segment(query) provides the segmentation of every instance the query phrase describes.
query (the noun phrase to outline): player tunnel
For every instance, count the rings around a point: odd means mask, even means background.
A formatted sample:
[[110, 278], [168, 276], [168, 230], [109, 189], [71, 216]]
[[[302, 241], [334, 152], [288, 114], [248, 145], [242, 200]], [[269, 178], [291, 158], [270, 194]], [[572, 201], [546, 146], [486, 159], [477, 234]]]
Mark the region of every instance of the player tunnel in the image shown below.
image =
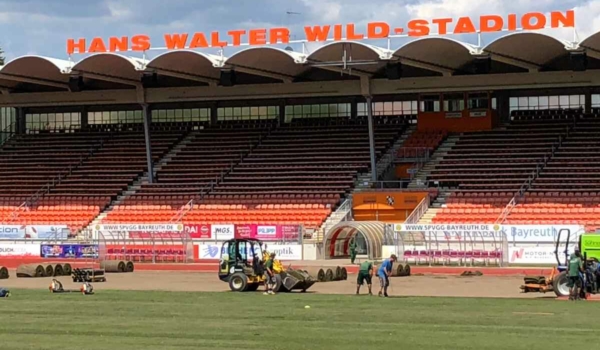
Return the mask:
[[364, 251], [360, 254], [361, 246], [366, 250], [366, 254], [369, 259], [377, 259], [382, 257], [382, 247], [384, 240], [384, 223], [380, 222], [343, 222], [328, 230], [325, 237], [324, 253], [325, 259], [332, 259], [345, 258], [349, 256], [349, 244], [354, 237], [359, 243], [359, 254], [364, 256]]

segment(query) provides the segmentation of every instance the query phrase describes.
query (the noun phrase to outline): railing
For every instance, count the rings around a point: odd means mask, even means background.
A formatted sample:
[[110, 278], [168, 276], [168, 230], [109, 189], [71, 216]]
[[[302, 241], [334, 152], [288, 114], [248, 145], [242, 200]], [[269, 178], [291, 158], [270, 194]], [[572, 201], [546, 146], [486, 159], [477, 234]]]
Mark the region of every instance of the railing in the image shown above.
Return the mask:
[[429, 196], [426, 196], [413, 211], [405, 220], [405, 224], [415, 224], [419, 222], [419, 221], [427, 211], [429, 208], [430, 203], [430, 199]]
[[396, 153], [396, 161], [417, 162], [425, 162], [429, 161], [432, 149], [427, 147], [401, 147]]
[[[372, 183], [372, 188], [375, 189], [407, 189], [408, 186], [411, 182], [411, 180], [397, 180], [395, 181], [377, 181]], [[429, 181], [424, 181], [422, 184], [418, 185], [418, 188], [426, 189], [429, 185]]]
[[312, 237], [315, 239], [324, 239], [326, 233], [329, 228], [333, 227], [341, 222], [348, 221], [352, 219], [352, 198], [346, 198], [342, 203], [330, 216], [323, 224], [320, 229], [321, 233], [320, 237]]
[[191, 211], [198, 200], [202, 200], [206, 194], [210, 192], [214, 189], [215, 183], [211, 182], [204, 187], [198, 192], [197, 196], [189, 200], [185, 205], [181, 207], [178, 211], [169, 221], [169, 223], [179, 223], [185, 215]]

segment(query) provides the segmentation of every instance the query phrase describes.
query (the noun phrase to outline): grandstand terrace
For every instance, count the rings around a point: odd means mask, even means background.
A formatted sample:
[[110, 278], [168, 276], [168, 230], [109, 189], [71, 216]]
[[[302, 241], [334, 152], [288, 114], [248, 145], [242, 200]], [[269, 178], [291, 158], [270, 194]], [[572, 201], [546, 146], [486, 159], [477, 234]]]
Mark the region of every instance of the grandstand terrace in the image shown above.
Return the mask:
[[577, 43], [566, 43], [546, 35], [526, 32], [500, 37], [483, 48], [441, 37], [414, 40], [392, 50], [356, 42], [333, 42], [308, 54], [271, 47], [250, 48], [227, 57], [183, 50], [166, 52], [147, 60], [108, 53], [87, 56], [76, 62], [36, 56], [18, 57], [0, 68], [2, 148], [0, 152], [0, 216], [3, 224], [67, 224], [74, 233], [99, 223], [149, 223], [180, 222], [192, 224], [297, 224], [316, 231], [367, 176], [372, 184], [391, 175], [376, 171], [389, 154], [406, 156], [411, 149], [426, 148], [430, 156], [452, 135], [459, 139], [441, 158], [432, 158], [425, 186], [437, 187], [448, 197], [433, 221], [453, 223], [581, 223], [591, 227], [600, 226], [600, 155], [596, 136], [600, 130], [600, 33]]

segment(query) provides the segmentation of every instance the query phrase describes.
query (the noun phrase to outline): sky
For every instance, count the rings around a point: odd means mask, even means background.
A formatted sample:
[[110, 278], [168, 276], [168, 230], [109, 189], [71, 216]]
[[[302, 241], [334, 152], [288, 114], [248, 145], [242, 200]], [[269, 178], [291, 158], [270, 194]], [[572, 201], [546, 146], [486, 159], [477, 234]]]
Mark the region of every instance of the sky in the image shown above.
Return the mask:
[[[390, 23], [406, 23], [409, 19], [472, 16], [515, 13], [520, 14], [532, 11], [546, 12], [554, 10], [575, 9], [578, 36], [581, 40], [600, 29], [600, 0], [369, 0], [147, 0], [0, 0], [0, 46], [9, 60], [22, 55], [39, 55], [67, 59], [66, 42], [67, 38], [86, 38], [149, 34], [154, 46], [162, 46], [164, 33], [187, 33], [219, 31], [223, 33], [233, 29], [268, 28], [281, 26], [290, 27], [297, 40], [304, 37], [303, 25], [357, 23], [357, 28], [371, 21], [382, 21]], [[553, 36], [573, 41], [573, 30], [559, 30], [551, 31]], [[476, 43], [476, 36], [459, 38], [468, 42]], [[392, 46], [400, 47], [404, 39], [397, 39]], [[234, 49], [228, 48], [224, 55], [232, 53]], [[287, 11], [299, 14], [288, 15]]]

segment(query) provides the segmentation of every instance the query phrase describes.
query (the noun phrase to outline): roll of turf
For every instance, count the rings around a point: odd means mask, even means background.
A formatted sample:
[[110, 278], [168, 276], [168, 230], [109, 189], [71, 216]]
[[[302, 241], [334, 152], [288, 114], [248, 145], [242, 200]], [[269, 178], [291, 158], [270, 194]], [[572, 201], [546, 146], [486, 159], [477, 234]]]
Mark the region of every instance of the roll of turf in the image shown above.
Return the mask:
[[334, 271], [331, 269], [327, 269], [325, 272], [325, 277], [324, 281], [327, 282], [333, 281], [335, 276]]
[[395, 269], [392, 270], [392, 276], [396, 277], [403, 276], [404, 266], [402, 264], [398, 264]]
[[129, 273], [135, 272], [134, 271], [134, 263], [132, 261], [128, 261], [126, 262], [126, 266], [125, 271]]
[[334, 280], [340, 281], [338, 280], [342, 280], [342, 270], [340, 266], [338, 266], [335, 268], [334, 275], [335, 273]]
[[54, 275], [54, 266], [51, 264], [43, 264], [44, 272], [44, 277], [53, 277]]
[[9, 277], [9, 273], [7, 268], [3, 266], [0, 266], [0, 279], [8, 279]]
[[341, 274], [342, 272], [342, 280], [347, 280], [348, 276], [347, 269], [344, 267], [343, 266], [341, 270], [342, 270]]
[[54, 267], [54, 276], [63, 276], [64, 274], [63, 266], [60, 264], [55, 264]]
[[408, 264], [404, 267], [403, 272], [403, 276], [410, 276], [411, 274], [411, 268]]
[[23, 264], [18, 266], [17, 271], [17, 277], [33, 278], [36, 277], [44, 277], [46, 271], [42, 265], [34, 264]]
[[323, 268], [319, 267], [310, 267], [305, 270], [304, 271], [308, 274], [315, 280], [319, 282], [324, 282], [325, 280], [325, 271]]
[[69, 263], [65, 263], [63, 266], [63, 272], [65, 276], [70, 276], [72, 273], [72, 267]]
[[110, 260], [106, 261], [102, 261], [100, 264], [100, 268], [105, 270], [105, 272], [110, 273], [121, 273], [126, 272], [126, 264], [124, 261], [116, 260]]

